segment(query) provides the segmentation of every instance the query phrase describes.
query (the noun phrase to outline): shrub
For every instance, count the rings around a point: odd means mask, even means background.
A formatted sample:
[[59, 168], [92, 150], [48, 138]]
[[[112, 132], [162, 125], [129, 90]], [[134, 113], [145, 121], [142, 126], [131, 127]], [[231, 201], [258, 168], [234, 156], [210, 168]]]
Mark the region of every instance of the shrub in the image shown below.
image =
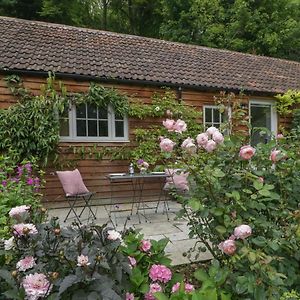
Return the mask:
[[9, 212], [12, 207], [22, 205], [29, 205], [32, 207], [36, 207], [40, 205], [40, 200], [41, 196], [40, 192], [43, 182], [41, 178], [42, 173], [37, 171], [36, 165], [34, 163], [24, 162], [16, 166], [9, 157], [0, 156], [0, 214], [1, 212], [0, 221], [0, 239], [8, 236], [10, 228], [9, 220], [7, 217]]
[[[299, 251], [300, 233], [298, 199], [300, 184], [300, 149], [299, 144], [288, 137], [284, 138], [273, 139], [266, 144], [258, 144], [255, 148], [250, 146], [247, 135], [233, 135], [224, 137], [218, 129], [212, 127], [197, 135], [189, 134], [188, 127], [184, 135], [177, 131], [173, 127], [169, 135], [164, 135], [164, 143], [160, 144], [162, 153], [165, 157], [167, 166], [183, 169], [189, 176], [189, 194], [177, 194], [177, 199], [181, 201], [183, 209], [180, 214], [189, 219], [190, 237], [196, 237], [206, 245], [201, 251], [210, 251], [216, 261], [220, 263], [220, 268], [228, 270], [228, 275], [222, 284], [223, 288], [236, 299], [279, 299], [284, 292], [293, 288], [299, 290], [300, 275], [299, 266], [300, 258]], [[164, 123], [165, 128], [171, 124]]]
[[[12, 237], [5, 241], [4, 250], [6, 261], [0, 272], [0, 277], [6, 282], [1, 286], [2, 296], [11, 299], [25, 299], [33, 300], [48, 297], [47, 299], [122, 299], [129, 281], [130, 269], [127, 256], [123, 255], [119, 250], [122, 239], [121, 234], [106, 227], [93, 225], [81, 226], [77, 224], [62, 229], [55, 218], [43, 223], [45, 215], [43, 210], [35, 211], [23, 206], [13, 209], [10, 214], [14, 220], [11, 233]], [[39, 222], [31, 223], [33, 214]]]

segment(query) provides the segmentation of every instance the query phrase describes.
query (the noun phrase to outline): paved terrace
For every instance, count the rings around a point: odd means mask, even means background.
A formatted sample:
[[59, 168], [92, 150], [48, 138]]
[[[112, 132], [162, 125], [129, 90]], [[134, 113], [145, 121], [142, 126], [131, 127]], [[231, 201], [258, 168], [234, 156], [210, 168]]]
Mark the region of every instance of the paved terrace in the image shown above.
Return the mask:
[[[196, 239], [190, 239], [188, 235], [189, 229], [188, 231], [187, 220], [176, 218], [176, 214], [180, 209], [181, 205], [173, 201], [168, 201], [169, 209], [168, 213], [169, 221], [161, 203], [156, 214], [155, 211], [156, 203], [148, 202], [146, 204], [145, 214], [146, 218], [141, 214], [136, 214], [136, 208], [134, 208], [133, 214], [128, 221], [127, 217], [130, 213], [131, 207], [132, 204], [121, 204], [115, 207], [116, 212], [112, 213], [110, 221], [109, 214], [110, 205], [92, 206], [93, 210], [97, 218], [95, 222], [97, 224], [102, 224], [107, 223], [121, 232], [125, 227], [127, 228], [131, 227], [142, 232], [147, 239], [151, 239], [158, 240], [164, 238], [168, 238], [170, 241], [166, 248], [166, 252], [172, 260], [173, 264], [177, 265], [189, 263], [190, 261], [184, 254], [195, 245]], [[49, 208], [49, 216], [54, 216], [59, 217], [61, 224], [70, 224], [75, 220], [71, 212], [70, 218], [64, 223], [62, 223], [69, 210], [68, 208]], [[198, 251], [191, 254], [191, 261], [203, 261], [211, 259], [211, 255], [207, 252], [203, 253]], [[91, 221], [91, 217], [86, 209], [81, 218], [82, 224]], [[79, 214], [81, 208], [80, 207], [77, 210]], [[202, 245], [198, 244], [197, 248]], [[198, 257], [194, 257], [197, 253]]]

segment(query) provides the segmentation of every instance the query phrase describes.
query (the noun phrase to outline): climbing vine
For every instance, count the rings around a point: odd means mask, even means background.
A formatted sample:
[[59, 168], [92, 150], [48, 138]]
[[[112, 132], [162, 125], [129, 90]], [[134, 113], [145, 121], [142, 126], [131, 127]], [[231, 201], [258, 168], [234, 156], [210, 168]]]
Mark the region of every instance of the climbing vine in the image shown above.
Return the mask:
[[[172, 112], [172, 118], [183, 118], [191, 129], [199, 130], [199, 121], [200, 113], [177, 98], [173, 92], [167, 89], [154, 95], [151, 104], [145, 104], [137, 99], [133, 99], [112, 88], [108, 88], [92, 83], [86, 93], [68, 93], [65, 87], [61, 82], [57, 82], [53, 74], [49, 74], [46, 84], [42, 85], [40, 95], [35, 95], [25, 88], [20, 77], [13, 75], [5, 78], [6, 82], [12, 93], [20, 100], [6, 110], [0, 110], [0, 151], [7, 153], [17, 162], [34, 157], [38, 158], [40, 165], [46, 166], [49, 160], [53, 163], [59, 159], [59, 154], [66, 151], [74, 155], [72, 161], [88, 158], [100, 160], [104, 158], [114, 160], [124, 159], [133, 160], [143, 157], [148, 157], [154, 165], [160, 156], [153, 156], [154, 152], [159, 152], [157, 145], [157, 138], [161, 133], [159, 129], [161, 124], [152, 125], [145, 129], [135, 129], [135, 142], [136, 148], [132, 148], [132, 144], [121, 147], [107, 147], [98, 144], [83, 146], [72, 145], [67, 151], [59, 147], [59, 114], [63, 113], [71, 104], [76, 105], [87, 103], [92, 103], [101, 108], [111, 104], [114, 108], [116, 114], [140, 119], [151, 118], [164, 118], [168, 110]], [[73, 163], [64, 159], [64, 164]]]
[[[61, 82], [57, 82], [54, 75], [49, 73], [46, 83], [41, 88], [41, 94], [36, 96], [29, 90], [25, 88], [20, 77], [15, 75], [7, 76], [5, 80], [12, 94], [18, 98], [18, 102], [5, 110], [0, 110], [0, 151], [7, 153], [16, 161], [20, 161], [34, 157], [38, 158], [40, 164], [46, 166], [50, 157], [54, 162], [58, 159], [59, 148], [58, 150], [59, 136], [59, 120], [58, 116], [71, 104], [92, 103], [101, 108], [111, 104], [118, 115], [124, 115], [129, 113], [129, 98], [112, 88], [105, 88], [92, 82], [87, 93], [68, 93], [65, 87]], [[110, 149], [102, 149], [92, 152], [95, 157], [99, 158], [109, 154], [111, 158], [115, 159], [121, 156], [116, 154]], [[88, 153], [91, 151], [85, 151], [81, 150], [81, 153]]]

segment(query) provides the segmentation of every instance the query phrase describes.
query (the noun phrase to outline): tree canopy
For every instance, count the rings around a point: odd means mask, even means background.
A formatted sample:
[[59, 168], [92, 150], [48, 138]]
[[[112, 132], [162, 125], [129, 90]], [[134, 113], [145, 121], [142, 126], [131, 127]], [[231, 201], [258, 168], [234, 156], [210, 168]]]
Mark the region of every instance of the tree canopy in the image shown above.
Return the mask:
[[84, 27], [107, 30], [175, 41], [244, 52], [261, 55], [266, 55], [300, 61], [300, 0], [30, 0], [0, 0], [0, 14], [14, 17], [52, 22]]

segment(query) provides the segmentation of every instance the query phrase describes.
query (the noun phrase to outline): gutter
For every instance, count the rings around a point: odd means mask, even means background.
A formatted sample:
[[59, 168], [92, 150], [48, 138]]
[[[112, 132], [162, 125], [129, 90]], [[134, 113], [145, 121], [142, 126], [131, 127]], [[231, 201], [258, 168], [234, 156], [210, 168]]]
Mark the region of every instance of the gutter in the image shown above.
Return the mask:
[[[92, 81], [100, 83], [110, 83], [136, 85], [140, 85], [160, 87], [167, 87], [174, 88], [179, 91], [178, 94], [179, 96], [184, 90], [190, 90], [212, 92], [221, 91], [232, 92], [238, 94], [242, 91], [248, 95], [265, 96], [273, 96], [279, 93], [270, 92], [252, 91], [240, 89], [226, 88], [213, 87], [203, 86], [198, 86], [186, 84], [179, 84], [164, 82], [166, 83], [155, 81], [145, 80], [129, 79], [113, 78], [92, 76], [90, 75], [84, 75], [68, 73], [55, 72], [55, 77], [59, 79], [75, 79], [79, 81]], [[27, 70], [17, 69], [12, 70], [6, 69], [1, 69], [0, 73], [11, 75], [22, 75], [42, 77], [48, 78], [48, 72], [44, 71]]]

